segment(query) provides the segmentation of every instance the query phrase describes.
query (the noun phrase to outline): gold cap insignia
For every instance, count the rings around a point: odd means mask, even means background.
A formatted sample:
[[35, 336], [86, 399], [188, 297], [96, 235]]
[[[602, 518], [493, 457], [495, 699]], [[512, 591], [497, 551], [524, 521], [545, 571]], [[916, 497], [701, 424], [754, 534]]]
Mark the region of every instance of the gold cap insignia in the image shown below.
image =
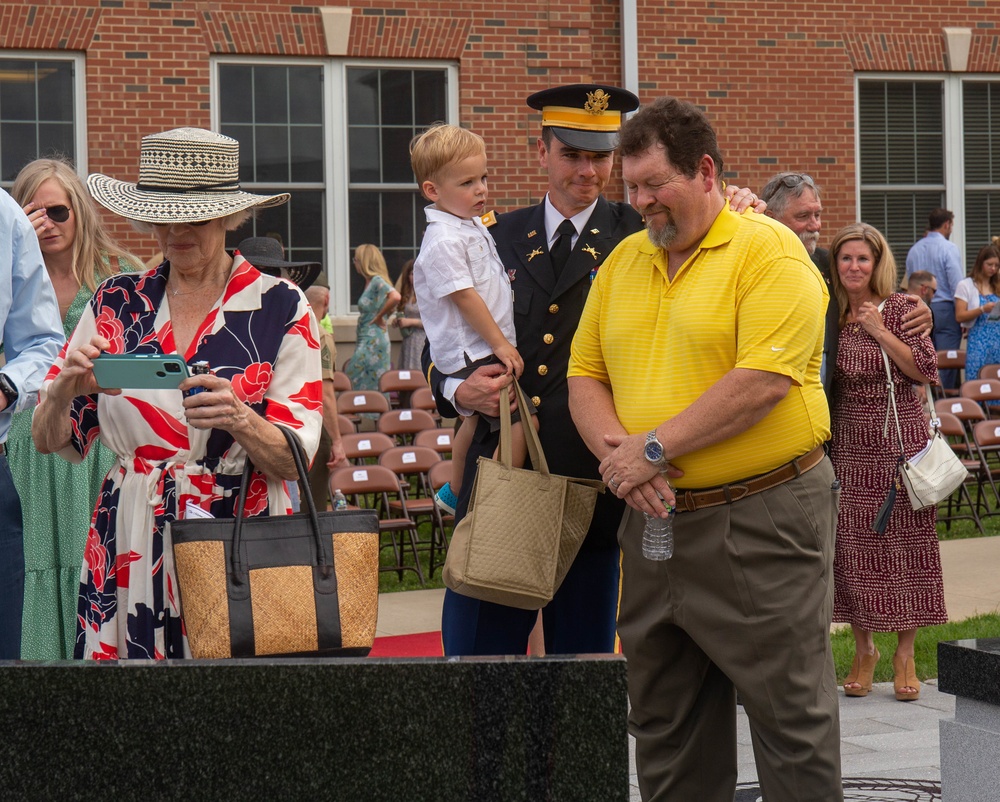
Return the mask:
[[599, 89], [594, 92], [587, 92], [588, 99], [583, 109], [591, 114], [596, 115], [603, 114], [608, 108], [610, 100], [610, 95], [602, 89]]

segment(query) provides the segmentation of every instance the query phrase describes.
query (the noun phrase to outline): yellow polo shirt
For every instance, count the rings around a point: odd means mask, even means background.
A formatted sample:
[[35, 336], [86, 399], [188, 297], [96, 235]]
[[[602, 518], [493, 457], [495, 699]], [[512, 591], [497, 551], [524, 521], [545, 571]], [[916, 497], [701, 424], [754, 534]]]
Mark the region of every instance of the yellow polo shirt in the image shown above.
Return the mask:
[[[670, 282], [665, 258], [642, 231], [624, 240], [602, 265], [594, 282], [572, 346], [568, 375], [594, 378], [611, 387], [618, 418], [629, 433], [646, 432], [683, 411], [730, 370], [742, 368], [779, 373], [793, 380], [788, 394], [758, 424], [728, 440], [672, 460], [686, 474], [675, 483], [680, 488], [708, 488], [766, 472], [812, 449], [829, 438], [829, 410], [819, 376], [828, 290], [801, 242], [789, 229], [755, 212], [739, 215], [725, 207], [700, 244]], [[723, 406], [717, 410], [720, 421], [734, 411]]]

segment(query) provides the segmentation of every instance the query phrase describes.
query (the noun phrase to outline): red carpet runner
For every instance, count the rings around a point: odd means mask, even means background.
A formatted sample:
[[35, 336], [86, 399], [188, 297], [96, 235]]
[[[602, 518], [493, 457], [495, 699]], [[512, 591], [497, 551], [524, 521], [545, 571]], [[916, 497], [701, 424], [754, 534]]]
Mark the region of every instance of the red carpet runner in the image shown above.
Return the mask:
[[369, 657], [439, 657], [443, 656], [442, 644], [440, 631], [429, 632], [376, 638]]

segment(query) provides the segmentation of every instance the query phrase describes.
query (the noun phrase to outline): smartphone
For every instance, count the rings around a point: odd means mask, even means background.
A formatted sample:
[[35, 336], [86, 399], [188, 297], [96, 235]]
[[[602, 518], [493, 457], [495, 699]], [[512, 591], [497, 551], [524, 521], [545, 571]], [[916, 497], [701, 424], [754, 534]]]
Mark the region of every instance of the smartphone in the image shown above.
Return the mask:
[[100, 387], [107, 389], [177, 389], [180, 383], [190, 375], [183, 357], [173, 355], [147, 354], [104, 354], [93, 360], [93, 373]]
[[995, 320], [1000, 319], [1000, 303], [997, 303], [991, 310], [988, 314], [987, 317], [988, 320]]

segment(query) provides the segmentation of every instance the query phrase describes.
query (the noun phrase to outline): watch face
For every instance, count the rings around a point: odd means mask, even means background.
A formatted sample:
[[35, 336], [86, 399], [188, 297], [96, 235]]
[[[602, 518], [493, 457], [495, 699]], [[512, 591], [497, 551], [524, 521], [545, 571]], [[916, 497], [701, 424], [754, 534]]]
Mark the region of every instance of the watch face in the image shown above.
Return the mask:
[[655, 463], [657, 463], [661, 461], [663, 457], [663, 448], [659, 443], [654, 441], [646, 444], [645, 449], [645, 456], [648, 461]]

